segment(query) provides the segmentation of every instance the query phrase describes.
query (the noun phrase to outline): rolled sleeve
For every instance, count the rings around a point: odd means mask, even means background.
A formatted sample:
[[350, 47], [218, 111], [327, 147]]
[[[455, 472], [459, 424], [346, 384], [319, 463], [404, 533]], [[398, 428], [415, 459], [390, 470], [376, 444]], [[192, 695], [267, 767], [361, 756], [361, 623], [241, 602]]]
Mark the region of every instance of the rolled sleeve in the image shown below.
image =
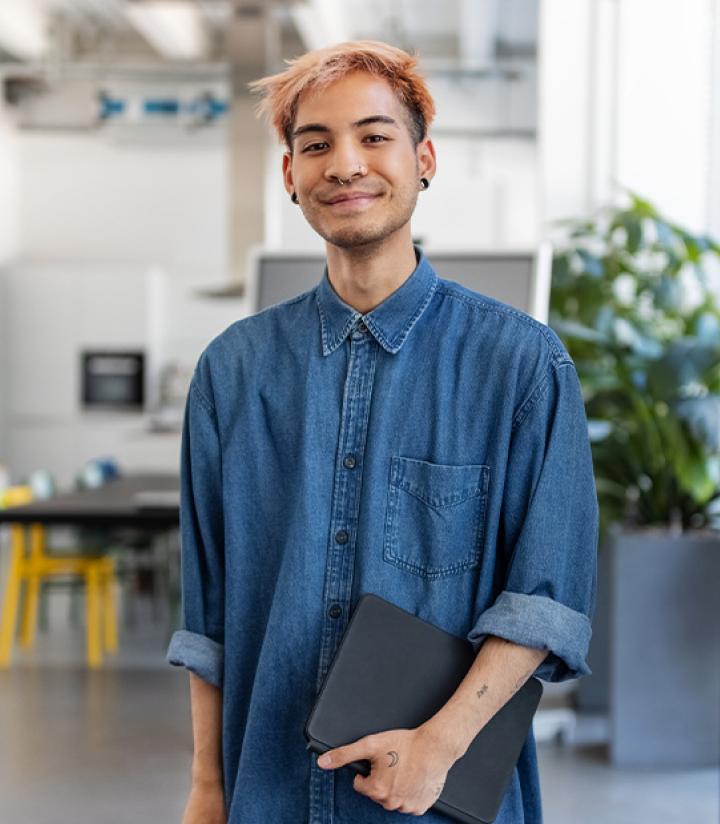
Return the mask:
[[536, 676], [549, 681], [558, 681], [579, 677], [591, 673], [585, 662], [591, 634], [590, 622], [587, 616], [546, 597], [525, 595], [506, 591], [500, 595], [494, 605], [483, 614], [468, 636], [476, 652], [488, 636], [496, 636], [533, 649], [549, 650], [550, 654], [536, 672]]
[[171, 665], [184, 667], [205, 681], [217, 687], [222, 687], [223, 683], [224, 657], [224, 646], [211, 639], [193, 632], [181, 630], [174, 633], [167, 654], [167, 660]]
[[169, 663], [184, 666], [202, 678], [218, 686], [222, 685], [225, 636], [225, 567], [222, 460], [216, 415], [207, 386], [203, 392], [198, 385], [203, 363], [202, 357], [188, 396], [184, 424], [181, 463], [181, 500], [180, 515], [181, 537], [182, 601], [183, 629], [173, 636], [167, 655]]
[[536, 649], [548, 650], [549, 654], [536, 674], [547, 681], [561, 681], [590, 674], [585, 661], [591, 633], [590, 621], [595, 601], [598, 514], [596, 493], [584, 406], [574, 366], [568, 358], [553, 364], [544, 383], [538, 385], [530, 400], [519, 412], [511, 446], [504, 494], [501, 553], [504, 571], [502, 583], [492, 603], [480, 613], [468, 637], [477, 648], [489, 634]]

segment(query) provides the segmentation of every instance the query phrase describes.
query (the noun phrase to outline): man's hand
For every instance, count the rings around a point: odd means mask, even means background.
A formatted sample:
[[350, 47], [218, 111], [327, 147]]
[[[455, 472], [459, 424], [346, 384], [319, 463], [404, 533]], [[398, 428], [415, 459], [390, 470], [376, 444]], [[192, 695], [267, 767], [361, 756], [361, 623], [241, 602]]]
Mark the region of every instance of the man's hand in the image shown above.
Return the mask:
[[355, 761], [370, 760], [371, 770], [369, 777], [355, 776], [354, 789], [387, 809], [415, 815], [422, 815], [436, 802], [442, 791], [449, 770], [456, 759], [425, 725], [413, 730], [397, 730], [366, 737], [355, 743], [330, 751], [319, 758], [318, 765], [324, 769], [336, 769]]

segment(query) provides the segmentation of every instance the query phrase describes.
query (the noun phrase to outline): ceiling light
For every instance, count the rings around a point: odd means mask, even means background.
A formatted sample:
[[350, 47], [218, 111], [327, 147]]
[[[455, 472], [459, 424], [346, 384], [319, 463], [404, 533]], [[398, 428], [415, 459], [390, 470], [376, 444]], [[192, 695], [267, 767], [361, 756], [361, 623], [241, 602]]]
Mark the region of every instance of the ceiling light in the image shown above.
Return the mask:
[[332, 0], [307, 0], [306, 3], [294, 5], [290, 8], [290, 13], [305, 47], [309, 50], [316, 50], [349, 40], [337, 3]]
[[165, 0], [161, 2], [128, 2], [124, 8], [124, 14], [129, 21], [152, 46], [166, 58], [175, 59], [196, 59], [204, 56], [206, 44], [203, 22], [198, 8], [187, 3]]
[[0, 5], [0, 46], [16, 58], [27, 60], [39, 59], [45, 54], [47, 47], [47, 22], [44, 12], [37, 4], [28, 0], [1, 0]]

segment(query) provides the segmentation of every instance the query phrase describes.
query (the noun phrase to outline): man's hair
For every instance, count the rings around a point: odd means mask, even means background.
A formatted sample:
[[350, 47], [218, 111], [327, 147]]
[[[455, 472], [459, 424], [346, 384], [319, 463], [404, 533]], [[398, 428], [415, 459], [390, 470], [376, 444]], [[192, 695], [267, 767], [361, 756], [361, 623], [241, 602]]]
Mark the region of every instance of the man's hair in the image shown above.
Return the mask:
[[309, 52], [296, 59], [287, 61], [288, 69], [250, 84], [253, 90], [265, 95], [260, 105], [260, 111], [268, 116], [280, 139], [292, 153], [292, 134], [296, 118], [298, 101], [302, 93], [308, 91], [318, 92], [351, 73], [361, 71], [386, 80], [408, 112], [408, 128], [416, 146], [425, 138], [435, 113], [435, 104], [424, 79], [418, 70], [418, 57], [383, 43], [371, 41], [356, 41]]

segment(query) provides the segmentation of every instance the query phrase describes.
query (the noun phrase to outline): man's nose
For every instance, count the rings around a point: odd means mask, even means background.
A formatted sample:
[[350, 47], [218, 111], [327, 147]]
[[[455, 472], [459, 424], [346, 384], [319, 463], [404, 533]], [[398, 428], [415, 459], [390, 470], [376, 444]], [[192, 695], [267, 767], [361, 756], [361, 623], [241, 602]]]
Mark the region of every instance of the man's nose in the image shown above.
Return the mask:
[[363, 164], [363, 154], [357, 146], [348, 141], [337, 144], [329, 156], [325, 172], [325, 176], [327, 180], [349, 181], [365, 174], [366, 170]]

